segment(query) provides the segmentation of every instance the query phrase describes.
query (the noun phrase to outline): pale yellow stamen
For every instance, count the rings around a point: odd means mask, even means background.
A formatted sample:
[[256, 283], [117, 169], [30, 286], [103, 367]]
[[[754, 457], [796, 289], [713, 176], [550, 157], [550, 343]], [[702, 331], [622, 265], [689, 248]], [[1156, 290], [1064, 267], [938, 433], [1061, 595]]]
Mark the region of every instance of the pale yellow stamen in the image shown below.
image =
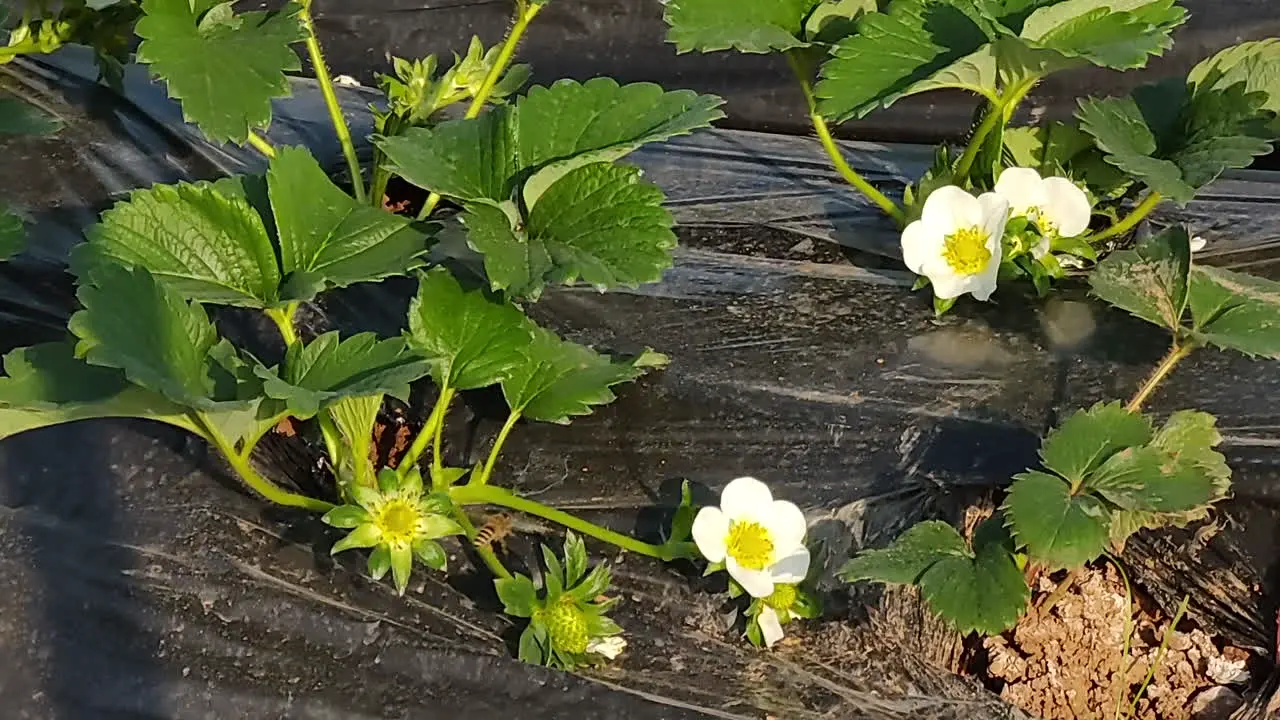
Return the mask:
[[408, 546], [412, 544], [418, 533], [418, 526], [421, 516], [421, 512], [417, 506], [401, 499], [396, 499], [388, 502], [376, 511], [374, 518], [374, 524], [381, 530], [384, 543], [391, 546]]
[[991, 259], [992, 253], [987, 247], [989, 235], [979, 227], [969, 227], [957, 231], [945, 237], [944, 242], [943, 257], [952, 270], [961, 275], [974, 275], [984, 270]]
[[736, 560], [739, 565], [749, 570], [763, 570], [772, 563], [774, 554], [774, 544], [767, 530], [760, 523], [736, 520], [731, 522], [727, 542], [727, 554]]

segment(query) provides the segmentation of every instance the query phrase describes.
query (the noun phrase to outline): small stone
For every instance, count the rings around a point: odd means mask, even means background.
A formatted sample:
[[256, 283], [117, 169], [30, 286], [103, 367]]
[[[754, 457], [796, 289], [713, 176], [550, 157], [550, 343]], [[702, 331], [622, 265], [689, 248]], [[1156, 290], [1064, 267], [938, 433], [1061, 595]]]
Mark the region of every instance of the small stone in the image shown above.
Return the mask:
[[1208, 661], [1205, 675], [1212, 681], [1220, 685], [1239, 685], [1248, 683], [1251, 677], [1245, 659], [1235, 660], [1229, 660], [1224, 657], [1211, 657]]
[[1192, 720], [1229, 720], [1230, 716], [1244, 704], [1243, 697], [1228, 688], [1220, 686], [1215, 686], [1198, 693], [1193, 699], [1191, 705], [1191, 714]]
[[806, 238], [797, 243], [790, 248], [788, 252], [791, 254], [806, 255], [811, 255], [814, 251], [815, 246], [811, 239]]

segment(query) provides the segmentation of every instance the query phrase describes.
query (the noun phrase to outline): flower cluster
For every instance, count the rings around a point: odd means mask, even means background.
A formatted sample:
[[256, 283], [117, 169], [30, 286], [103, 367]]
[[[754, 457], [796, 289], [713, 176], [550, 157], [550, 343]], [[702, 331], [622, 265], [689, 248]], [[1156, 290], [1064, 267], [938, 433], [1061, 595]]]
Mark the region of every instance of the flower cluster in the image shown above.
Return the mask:
[[904, 261], [910, 270], [928, 279], [938, 300], [951, 301], [967, 293], [984, 302], [994, 292], [1002, 269], [1018, 269], [1020, 260], [1037, 264], [1039, 269], [1027, 264], [1021, 270], [1052, 275], [1061, 271], [1051, 251], [1063, 241], [1078, 239], [1088, 230], [1093, 208], [1087, 193], [1066, 177], [1043, 177], [1033, 168], [1009, 168], [1000, 175], [993, 191], [976, 196], [958, 186], [948, 185], [935, 190], [926, 198], [920, 218], [906, 227], [901, 238]]

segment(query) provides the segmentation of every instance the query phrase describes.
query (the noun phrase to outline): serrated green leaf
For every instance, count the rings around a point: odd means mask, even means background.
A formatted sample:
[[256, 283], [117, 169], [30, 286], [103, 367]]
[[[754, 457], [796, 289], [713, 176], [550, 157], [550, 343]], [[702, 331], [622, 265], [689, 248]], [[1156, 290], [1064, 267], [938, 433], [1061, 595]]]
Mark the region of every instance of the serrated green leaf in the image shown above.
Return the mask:
[[167, 423], [197, 434], [204, 434], [193, 423], [183, 407], [158, 394], [130, 384], [121, 370], [88, 364], [74, 355], [74, 343], [58, 342], [17, 349], [3, 357], [6, 377], [0, 377], [0, 440], [37, 428], [88, 419], [105, 418], [141, 418]]
[[746, 53], [766, 53], [800, 47], [804, 44], [799, 38], [805, 18], [819, 0], [670, 0], [665, 7], [664, 18], [669, 27], [667, 41], [675, 44], [679, 53], [694, 51], [705, 52], [733, 49]]
[[527, 207], [534, 207], [545, 190], [574, 169], [591, 163], [615, 161], [645, 144], [691, 133], [723, 117], [721, 98], [685, 90], [667, 92], [653, 83], [635, 83], [622, 86], [610, 78], [598, 77], [583, 83], [563, 79], [548, 87], [535, 87], [517, 104], [519, 167], [539, 170], [524, 183], [523, 196]]
[[308, 344], [294, 343], [287, 350], [283, 374], [259, 365], [254, 371], [263, 379], [265, 394], [287, 404], [291, 415], [303, 419], [312, 417], [322, 409], [344, 398], [386, 394], [407, 402], [410, 384], [428, 374], [430, 365], [427, 359], [411, 351], [402, 338], [380, 339], [373, 333], [361, 333], [340, 341], [337, 331], [321, 335]]
[[1189, 284], [1191, 256], [1189, 235], [1184, 228], [1174, 227], [1152, 236], [1131, 250], [1116, 251], [1103, 260], [1089, 276], [1092, 294], [1111, 304], [1149, 322], [1173, 331], [1181, 328], [1183, 315], [1190, 299]]
[[548, 188], [527, 219], [529, 240], [544, 244], [554, 265], [551, 275], [553, 281], [566, 284], [580, 280], [602, 290], [617, 286], [630, 287], [659, 280], [664, 270], [672, 265], [672, 250], [678, 241], [671, 229], [675, 221], [663, 206], [664, 196], [658, 187], [641, 179], [639, 169], [605, 163], [597, 163], [574, 169]]
[[[546, 663], [545, 650], [545, 642], [539, 642], [536, 626], [532, 622], [522, 633], [519, 640], [518, 659], [523, 662], [534, 665], [542, 665]], [[545, 637], [545, 627], [541, 631]]]
[[949, 558], [970, 559], [974, 556], [955, 529], [948, 524], [940, 521], [925, 521], [916, 524], [901, 535], [888, 548], [863, 551], [845, 563], [838, 575], [846, 582], [869, 580], [894, 584], [917, 584], [926, 571], [942, 560]]
[[348, 454], [352, 462], [352, 473], [358, 483], [372, 486], [374, 479], [373, 468], [370, 459], [373, 440], [372, 435], [384, 398], [382, 394], [344, 397], [329, 405], [327, 410], [344, 441], [350, 449]]
[[994, 635], [1013, 627], [1026, 609], [1031, 592], [1013, 557], [1013, 543], [999, 516], [985, 520], [974, 532], [973, 557], [945, 557], [928, 569], [921, 577], [919, 583], [922, 594], [932, 610], [963, 634], [973, 631], [986, 635]]
[[486, 275], [493, 290], [504, 290], [512, 296], [536, 299], [540, 296], [547, 275], [554, 266], [545, 244], [538, 241], [531, 241], [523, 231], [516, 231], [515, 226], [521, 222], [518, 212], [513, 203], [507, 202], [497, 205], [484, 201], [469, 202], [460, 220], [466, 228], [469, 247], [483, 255]]
[[150, 66], [152, 76], [165, 80], [170, 96], [181, 101], [185, 120], [196, 123], [211, 140], [245, 143], [251, 131], [267, 127], [271, 118], [271, 100], [291, 94], [286, 72], [301, 70], [300, 60], [291, 45], [307, 37], [300, 18], [301, 6], [290, 2], [277, 13], [256, 12], [234, 14], [231, 1], [219, 3], [214, 0], [143, 0], [135, 32], [142, 40], [137, 52], [138, 61]]
[[1156, 435], [1151, 445], [1162, 449], [1171, 455], [1177, 463], [1195, 467], [1213, 479], [1217, 488], [1224, 494], [1229, 486], [1231, 471], [1224, 455], [1212, 450], [1224, 440], [1216, 427], [1216, 418], [1209, 413], [1184, 409], [1174, 413]]
[[511, 199], [514, 179], [517, 170], [516, 135], [510, 112], [507, 108], [493, 108], [477, 118], [446, 121], [431, 129], [413, 127], [400, 136], [375, 138], [374, 142], [386, 156], [393, 172], [418, 187], [452, 198], [463, 200], [486, 199], [501, 202]]
[[1109, 538], [1109, 513], [1098, 499], [1088, 494], [1072, 495], [1070, 486], [1062, 479], [1040, 472], [1030, 471], [1017, 476], [1010, 487], [1003, 509], [1014, 535], [1021, 546], [1025, 546], [1030, 557], [1052, 569], [1079, 567], [1096, 558], [1104, 551]]
[[511, 409], [530, 419], [567, 425], [572, 417], [590, 414], [594, 406], [611, 403], [616, 398], [610, 388], [614, 385], [634, 380], [645, 372], [628, 362], [616, 362], [584, 346], [563, 340], [548, 330], [536, 328], [526, 361], [511, 368], [502, 380], [503, 393]]
[[1186, 11], [1173, 0], [1064, 0], [1038, 9], [1029, 15], [1022, 27], [1020, 36], [1038, 47], [1053, 50], [1069, 57], [1079, 57], [1099, 66], [1118, 70], [1143, 68], [1151, 56], [1160, 56], [1173, 45], [1171, 32], [1186, 21]]
[[564, 576], [564, 571], [558, 557], [547, 546], [542, 545], [541, 550], [544, 566], [543, 581], [547, 603], [552, 604], [565, 591]]
[[1165, 513], [1185, 512], [1207, 504], [1216, 495], [1213, 481], [1207, 475], [1178, 465], [1170, 454], [1157, 447], [1137, 447], [1124, 450], [1114, 455], [1095, 471], [1086, 482], [1086, 487], [1096, 492], [1123, 509]]
[[1116, 453], [1126, 448], [1144, 445], [1151, 440], [1153, 431], [1149, 421], [1142, 414], [1129, 412], [1118, 402], [1104, 404], [1100, 402], [1088, 410], [1079, 410], [1047, 436], [1040, 450], [1045, 466], [1073, 483], [1081, 483], [1088, 474]]
[[260, 216], [243, 197], [229, 196], [209, 184], [182, 184], [157, 186], [133, 192], [128, 200], [116, 204], [102, 216], [102, 220], [88, 231], [89, 242], [76, 250], [72, 263], [83, 282], [100, 264], [116, 262], [129, 266], [140, 266], [190, 300], [249, 307], [270, 307], [277, 303], [280, 274], [274, 248]]
[[[282, 271], [290, 279], [287, 287], [344, 287], [355, 283], [376, 281], [403, 274], [425, 263], [421, 257], [428, 249], [424, 234], [413, 228], [408, 220], [381, 209], [359, 203], [332, 182], [308, 150], [301, 148], [280, 148], [271, 162], [267, 177], [274, 220], [278, 229]], [[283, 301], [310, 300], [312, 295], [291, 293]]]
[[1262, 278], [1219, 268], [1196, 265], [1192, 272], [1189, 297], [1194, 335], [1198, 340], [1224, 349], [1235, 350], [1250, 356], [1280, 359], [1280, 283]]
[[611, 581], [611, 571], [605, 563], [600, 563], [594, 567], [590, 573], [575, 587], [571, 591], [575, 598], [584, 603], [590, 603], [607, 591]]
[[1106, 154], [1106, 160], [1145, 184], [1152, 190], [1181, 203], [1189, 202], [1194, 196], [1196, 189], [1185, 182], [1180, 168], [1171, 160], [1157, 156], [1158, 142], [1134, 97], [1099, 99], [1088, 98], [1081, 100], [1077, 116], [1081, 129], [1093, 136], [1099, 146]]
[[62, 128], [63, 124], [62, 120], [47, 113], [32, 104], [15, 97], [1, 97], [0, 102], [0, 135], [19, 136], [46, 136], [54, 134]]
[[1207, 90], [1225, 90], [1239, 84], [1247, 93], [1261, 92], [1266, 94], [1267, 100], [1261, 108], [1280, 114], [1280, 38], [1269, 38], [1263, 40], [1243, 43], [1225, 49], [1195, 66], [1188, 76], [1188, 83], [1192, 85], [1197, 95]]
[[581, 538], [571, 531], [567, 531], [564, 545], [565, 567], [566, 576], [565, 581], [566, 587], [574, 588], [585, 573], [588, 560], [586, 548]]
[[27, 234], [23, 219], [7, 207], [0, 203], [0, 260], [4, 260], [22, 251], [26, 245]]
[[[821, 79], [815, 89], [822, 115], [837, 122], [864, 115], [878, 108], [887, 108], [900, 98], [915, 92], [942, 87], [960, 87], [993, 96], [996, 87], [969, 83], [994, 81], [994, 56], [988, 51], [983, 55], [977, 55], [991, 39], [975, 19], [958, 7], [939, 0], [894, 0], [884, 13], [867, 13], [857, 24], [857, 33], [842, 40], [833, 48], [831, 56], [821, 67]], [[946, 70], [957, 85], [936, 84], [933, 79]], [[974, 66], [969, 69], [951, 67], [957, 63]]]
[[440, 385], [461, 390], [483, 387], [494, 384], [523, 362], [532, 337], [532, 328], [525, 315], [509, 303], [492, 299], [479, 290], [465, 291], [449, 271], [438, 267], [420, 276], [418, 293], [410, 304], [408, 342], [431, 362], [433, 376]]
[[805, 20], [802, 38], [811, 43], [832, 44], [856, 32], [856, 22], [864, 15], [878, 11], [881, 4], [880, 0], [826, 0], [816, 6]]

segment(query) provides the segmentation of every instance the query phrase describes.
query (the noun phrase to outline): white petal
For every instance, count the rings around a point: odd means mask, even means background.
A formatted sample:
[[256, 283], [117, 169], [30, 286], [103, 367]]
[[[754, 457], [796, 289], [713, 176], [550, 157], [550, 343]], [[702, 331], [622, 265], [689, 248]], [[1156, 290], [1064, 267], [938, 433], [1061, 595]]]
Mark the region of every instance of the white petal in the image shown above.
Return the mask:
[[709, 562], [715, 563], [724, 561], [726, 556], [726, 543], [729, 530], [729, 519], [718, 507], [703, 507], [694, 518], [691, 531], [693, 539], [698, 549]]
[[978, 301], [987, 301], [996, 289], [998, 281], [999, 261], [999, 253], [997, 252], [992, 261], [983, 272], [977, 275], [971, 276], [968, 290]]
[[900, 237], [904, 263], [913, 273], [923, 275], [930, 260], [940, 256], [945, 239], [945, 235], [940, 232], [936, 232], [920, 219], [907, 226]]
[[1092, 213], [1092, 207], [1085, 192], [1069, 180], [1061, 177], [1051, 177], [1044, 180], [1045, 202], [1043, 209], [1045, 219], [1052, 223], [1061, 237], [1072, 238], [1084, 233], [1088, 228]]
[[627, 647], [627, 641], [619, 635], [593, 639], [588, 645], [586, 649], [586, 653], [598, 654], [609, 660], [614, 660]]
[[792, 548], [802, 544], [807, 530], [807, 523], [801, 510], [794, 503], [778, 500], [773, 502], [764, 523], [777, 552], [785, 553]]
[[727, 572], [735, 579], [751, 597], [762, 598], [770, 596], [774, 590], [774, 582], [770, 570], [752, 570], [742, 567], [732, 556], [725, 559]]
[[762, 610], [757, 617], [757, 622], [766, 646], [770, 648], [785, 636], [777, 613], [770, 607], [766, 605]]
[[1045, 200], [1045, 192], [1042, 178], [1036, 170], [1029, 168], [1009, 168], [1002, 172], [995, 187], [995, 192], [1007, 201], [1013, 214], [1024, 216], [1029, 215], [1031, 210], [1042, 207]]
[[741, 477], [732, 481], [723, 489], [721, 497], [721, 509], [729, 520], [741, 519], [757, 521], [762, 521], [771, 508], [773, 500], [770, 490], [763, 482], [751, 477]]
[[1200, 252], [1207, 246], [1207, 242], [1203, 237], [1197, 236], [1190, 239], [1190, 249], [1192, 253]]
[[975, 197], [968, 192], [956, 186], [944, 186], [931, 193], [925, 203], [920, 219], [934, 231], [944, 236], [960, 228], [980, 226], [982, 222], [983, 209]]
[[936, 297], [943, 299], [949, 299], [956, 298], [968, 292], [969, 284], [969, 276], [963, 276], [950, 271], [949, 266], [944, 269], [941, 268], [929, 275], [931, 286]]
[[1047, 237], [1041, 236], [1037, 241], [1036, 245], [1030, 251], [1033, 258], [1038, 259], [1042, 258], [1050, 252], [1051, 248], [1051, 240]]
[[769, 572], [774, 582], [784, 584], [797, 584], [803, 581], [808, 574], [810, 562], [810, 553], [806, 547], [802, 545], [793, 549], [784, 557], [769, 568]]
[[[989, 249], [994, 248], [998, 251], [1002, 246], [1004, 231], [1010, 215], [1010, 203], [1003, 197], [996, 193], [985, 193], [976, 199], [982, 210], [982, 218], [976, 225], [981, 226], [989, 234], [987, 245]], [[998, 262], [999, 258], [998, 254], [992, 258]]]

